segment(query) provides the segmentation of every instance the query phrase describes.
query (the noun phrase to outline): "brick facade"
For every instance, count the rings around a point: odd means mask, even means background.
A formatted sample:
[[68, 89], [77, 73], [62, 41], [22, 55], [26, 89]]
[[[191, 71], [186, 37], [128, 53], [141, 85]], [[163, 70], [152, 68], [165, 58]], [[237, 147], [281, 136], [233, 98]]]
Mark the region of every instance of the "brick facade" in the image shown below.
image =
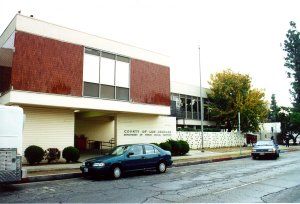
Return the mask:
[[9, 90], [10, 89], [11, 81], [11, 67], [8, 67], [0, 66], [0, 93], [2, 93]]
[[164, 66], [136, 59], [131, 59], [131, 74], [130, 83], [131, 83], [130, 90], [130, 96], [133, 102], [153, 104], [170, 106], [170, 71], [169, 67]]
[[13, 57], [12, 72], [12, 85], [15, 90], [19, 90], [49, 93], [69, 95], [78, 96], [82, 96], [83, 59], [83, 46], [80, 46], [51, 39], [30, 34], [18, 31], [15, 36], [15, 52]]

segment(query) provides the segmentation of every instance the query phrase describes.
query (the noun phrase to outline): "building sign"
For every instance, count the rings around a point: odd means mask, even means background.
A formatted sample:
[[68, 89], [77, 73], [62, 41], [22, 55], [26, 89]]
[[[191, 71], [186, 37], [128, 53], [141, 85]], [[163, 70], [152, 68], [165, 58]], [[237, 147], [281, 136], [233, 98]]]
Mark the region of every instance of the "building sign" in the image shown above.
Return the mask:
[[123, 135], [126, 136], [149, 136], [153, 137], [158, 136], [165, 136], [169, 137], [172, 136], [172, 131], [168, 130], [144, 130], [130, 129], [126, 129], [123, 131]]

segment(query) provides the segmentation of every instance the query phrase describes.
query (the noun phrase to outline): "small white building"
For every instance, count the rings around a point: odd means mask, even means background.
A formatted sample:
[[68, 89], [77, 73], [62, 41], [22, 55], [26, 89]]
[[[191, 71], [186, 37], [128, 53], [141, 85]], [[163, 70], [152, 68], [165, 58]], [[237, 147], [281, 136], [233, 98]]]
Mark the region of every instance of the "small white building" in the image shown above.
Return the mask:
[[273, 135], [275, 139], [281, 132], [281, 123], [279, 122], [274, 122], [270, 123], [261, 123], [259, 127], [260, 127], [259, 136], [259, 140], [271, 139], [271, 138]]

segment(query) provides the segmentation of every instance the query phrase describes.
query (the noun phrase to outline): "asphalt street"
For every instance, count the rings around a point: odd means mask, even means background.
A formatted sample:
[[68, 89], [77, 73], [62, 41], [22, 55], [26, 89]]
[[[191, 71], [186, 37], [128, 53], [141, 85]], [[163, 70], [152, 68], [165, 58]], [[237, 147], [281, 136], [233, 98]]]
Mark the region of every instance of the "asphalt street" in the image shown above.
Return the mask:
[[41, 182], [4, 186], [0, 186], [0, 202], [105, 202], [133, 202], [137, 203], [152, 202], [223, 202], [300, 202], [300, 152], [291, 152], [281, 154], [280, 158], [276, 160], [253, 160], [249, 158], [213, 163], [170, 168], [165, 174], [157, 174], [153, 172], [141, 173], [129, 175], [119, 180], [100, 179], [94, 180], [79, 178], [54, 181]]

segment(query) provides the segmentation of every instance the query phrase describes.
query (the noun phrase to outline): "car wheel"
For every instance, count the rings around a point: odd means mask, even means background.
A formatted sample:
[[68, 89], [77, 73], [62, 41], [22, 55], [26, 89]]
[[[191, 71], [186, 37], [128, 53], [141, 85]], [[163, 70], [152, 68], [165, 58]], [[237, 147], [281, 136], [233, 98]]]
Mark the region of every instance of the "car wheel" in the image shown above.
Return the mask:
[[122, 171], [120, 167], [118, 166], [114, 166], [112, 169], [111, 173], [113, 178], [115, 179], [119, 179], [121, 177], [122, 173]]
[[254, 156], [251, 157], [253, 158], [251, 159], [256, 160], [256, 157]]
[[166, 166], [165, 162], [162, 161], [158, 163], [160, 164], [157, 165], [157, 172], [160, 173], [164, 173], [166, 170]]

